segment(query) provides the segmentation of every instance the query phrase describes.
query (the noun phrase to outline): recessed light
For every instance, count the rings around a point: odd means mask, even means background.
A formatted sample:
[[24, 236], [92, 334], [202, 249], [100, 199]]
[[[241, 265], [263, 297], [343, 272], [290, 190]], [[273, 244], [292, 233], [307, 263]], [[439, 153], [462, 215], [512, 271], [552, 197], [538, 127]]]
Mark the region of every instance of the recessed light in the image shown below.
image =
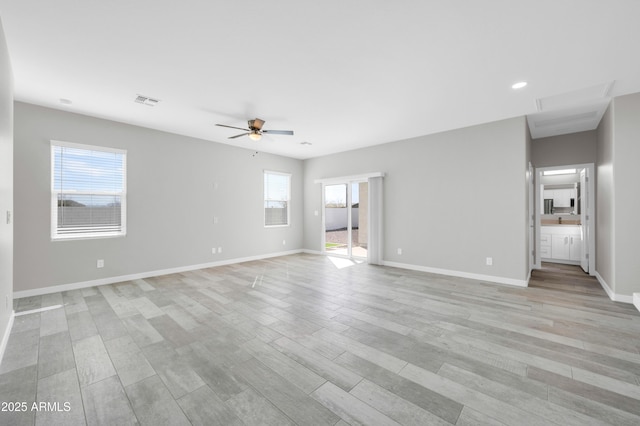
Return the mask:
[[512, 88], [513, 89], [520, 89], [526, 87], [528, 83], [526, 81], [522, 81], [520, 82], [515, 83], [511, 86]]
[[68, 99], [62, 98], [60, 98], [59, 101], [61, 104], [66, 105], [71, 105], [72, 103], [72, 101]]

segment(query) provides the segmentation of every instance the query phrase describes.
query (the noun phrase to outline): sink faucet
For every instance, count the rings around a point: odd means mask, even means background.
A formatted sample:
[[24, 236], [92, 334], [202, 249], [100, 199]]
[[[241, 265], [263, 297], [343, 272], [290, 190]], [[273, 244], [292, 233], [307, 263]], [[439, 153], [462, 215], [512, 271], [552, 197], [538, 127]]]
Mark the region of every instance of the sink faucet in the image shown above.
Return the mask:
[[559, 224], [562, 224], [562, 218], [563, 217], [559, 216], [558, 221]]

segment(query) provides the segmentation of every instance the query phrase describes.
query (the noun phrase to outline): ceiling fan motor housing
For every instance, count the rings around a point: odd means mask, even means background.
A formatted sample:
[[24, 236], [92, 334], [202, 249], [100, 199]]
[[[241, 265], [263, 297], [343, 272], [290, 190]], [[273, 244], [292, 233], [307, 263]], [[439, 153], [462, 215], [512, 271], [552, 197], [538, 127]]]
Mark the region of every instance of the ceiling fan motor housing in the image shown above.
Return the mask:
[[264, 120], [259, 119], [255, 118], [257, 119], [249, 120], [248, 121], [248, 125], [249, 129], [254, 130], [260, 131], [262, 128], [265, 122]]

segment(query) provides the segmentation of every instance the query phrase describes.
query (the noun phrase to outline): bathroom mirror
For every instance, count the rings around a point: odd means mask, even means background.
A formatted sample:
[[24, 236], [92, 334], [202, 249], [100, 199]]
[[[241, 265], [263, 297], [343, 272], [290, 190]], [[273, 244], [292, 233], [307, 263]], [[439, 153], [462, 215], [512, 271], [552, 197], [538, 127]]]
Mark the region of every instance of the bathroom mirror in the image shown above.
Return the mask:
[[541, 214], [546, 215], [576, 215], [580, 213], [579, 208], [579, 182], [572, 184], [550, 184], [542, 185], [542, 193]]

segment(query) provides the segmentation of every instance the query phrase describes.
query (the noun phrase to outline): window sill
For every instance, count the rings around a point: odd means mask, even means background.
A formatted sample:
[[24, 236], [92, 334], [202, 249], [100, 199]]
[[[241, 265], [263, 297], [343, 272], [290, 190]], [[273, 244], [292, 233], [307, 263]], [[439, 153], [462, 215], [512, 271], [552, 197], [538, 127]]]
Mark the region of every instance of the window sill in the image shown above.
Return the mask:
[[52, 242], [63, 241], [71, 241], [84, 240], [99, 239], [114, 238], [125, 237], [127, 233], [96, 233], [92, 234], [88, 233], [87, 234], [73, 235], [64, 235], [52, 236], [51, 239]]

